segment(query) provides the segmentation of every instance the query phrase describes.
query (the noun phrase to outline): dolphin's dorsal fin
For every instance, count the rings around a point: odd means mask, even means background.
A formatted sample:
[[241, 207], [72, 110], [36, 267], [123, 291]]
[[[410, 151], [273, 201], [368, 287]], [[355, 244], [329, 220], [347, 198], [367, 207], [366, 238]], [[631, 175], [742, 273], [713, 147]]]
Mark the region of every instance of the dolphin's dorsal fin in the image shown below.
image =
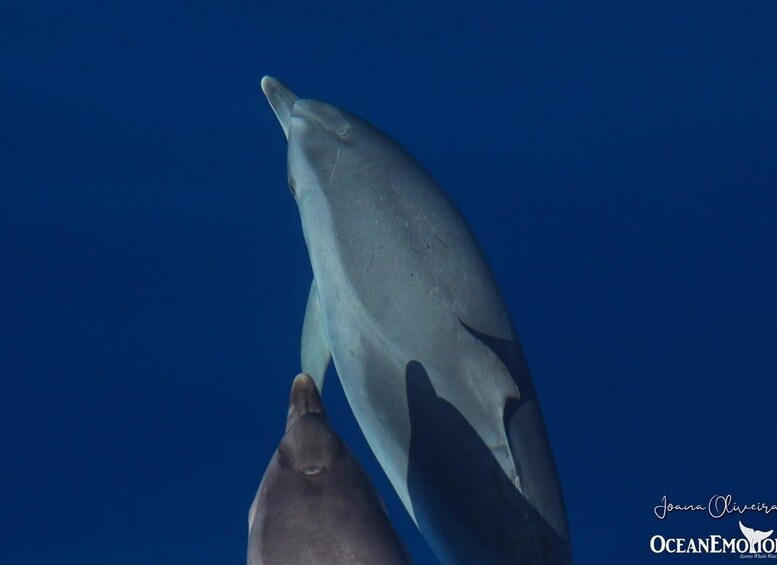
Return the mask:
[[322, 391], [323, 384], [326, 372], [331, 359], [331, 350], [324, 329], [320, 304], [318, 294], [316, 280], [314, 279], [311, 285], [303, 325], [301, 340], [301, 371], [311, 376], [315, 382], [319, 391]]

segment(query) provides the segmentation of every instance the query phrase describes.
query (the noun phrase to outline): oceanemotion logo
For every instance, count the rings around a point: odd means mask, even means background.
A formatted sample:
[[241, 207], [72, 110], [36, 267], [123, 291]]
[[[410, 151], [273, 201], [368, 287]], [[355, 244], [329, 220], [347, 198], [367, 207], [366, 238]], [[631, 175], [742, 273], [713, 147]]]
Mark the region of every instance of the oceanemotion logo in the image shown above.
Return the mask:
[[709, 554], [739, 554], [740, 558], [760, 558], [777, 559], [777, 538], [771, 537], [775, 530], [761, 531], [746, 526], [739, 520], [739, 528], [744, 537], [740, 538], [726, 538], [720, 535], [714, 534], [704, 538], [678, 538], [655, 535], [650, 539], [650, 548], [653, 553], [688, 554], [704, 553]]
[[[739, 530], [744, 537], [727, 537], [717, 534], [712, 534], [704, 538], [667, 537], [660, 535], [655, 535], [650, 538], [650, 548], [653, 553], [703, 553], [714, 554], [718, 553], [739, 554], [740, 558], [777, 559], [777, 537], [773, 537], [774, 529], [763, 531], [748, 527], [739, 519]], [[667, 496], [663, 496], [660, 503], [654, 507], [653, 511], [658, 520], [666, 520], [670, 514], [681, 512], [702, 512], [717, 520], [732, 514], [742, 517], [745, 513], [756, 513], [767, 515], [777, 512], [777, 504], [766, 502], [751, 502], [743, 503], [735, 501], [732, 495], [714, 495], [704, 504], [693, 504], [670, 502]]]

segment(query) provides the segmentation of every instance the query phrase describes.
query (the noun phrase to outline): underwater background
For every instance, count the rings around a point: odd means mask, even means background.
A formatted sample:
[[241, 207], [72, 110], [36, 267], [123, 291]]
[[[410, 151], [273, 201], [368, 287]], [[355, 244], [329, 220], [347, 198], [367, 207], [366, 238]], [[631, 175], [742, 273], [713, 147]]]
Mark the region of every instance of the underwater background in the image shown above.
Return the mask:
[[[706, 504], [710, 496], [731, 494], [739, 503], [776, 502], [777, 389], [777, 3], [761, 0], [382, 3], [304, 2], [6, 2], [0, 9], [0, 321], [0, 564], [204, 564], [245, 562], [248, 507], [283, 429], [291, 380], [299, 370], [299, 338], [311, 273], [297, 212], [286, 183], [285, 139], [258, 86], [261, 75], [273, 74], [303, 96], [331, 102], [364, 117], [394, 137], [425, 165], [462, 210], [482, 245], [505, 295], [532, 369], [563, 485], [576, 563], [652, 563], [687, 558], [649, 552], [651, 535], [739, 537], [738, 520], [763, 531], [775, 527], [777, 513], [712, 518], [701, 511], [658, 519], [652, 511], [664, 495], [678, 503]], [[416, 564], [432, 564], [434, 560], [368, 449], [331, 368], [324, 396], [331, 423], [367, 468]]]

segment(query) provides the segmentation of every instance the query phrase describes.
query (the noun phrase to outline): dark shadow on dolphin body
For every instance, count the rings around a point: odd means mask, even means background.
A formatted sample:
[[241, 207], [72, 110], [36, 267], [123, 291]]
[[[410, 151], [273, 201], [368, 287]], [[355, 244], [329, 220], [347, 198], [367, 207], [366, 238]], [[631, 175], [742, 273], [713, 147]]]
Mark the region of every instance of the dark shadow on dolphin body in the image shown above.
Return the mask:
[[[417, 523], [440, 560], [446, 563], [496, 565], [561, 565], [571, 562], [568, 542], [561, 537], [518, 490], [502, 469], [489, 448], [461, 413], [450, 403], [437, 395], [424, 367], [416, 360], [406, 365], [406, 382], [411, 430], [407, 484]], [[447, 553], [453, 539], [457, 554]]]
[[459, 320], [465, 330], [491, 350], [499, 359], [507, 370], [520, 393], [520, 398], [511, 398], [506, 402], [503, 412], [503, 420], [511, 451], [512, 458], [524, 489], [531, 502], [552, 513], [551, 524], [558, 531], [564, 531], [568, 541], [567, 523], [562, 491], [558, 479], [558, 475], [537, 396], [523, 349], [518, 341], [500, 338], [483, 333]]

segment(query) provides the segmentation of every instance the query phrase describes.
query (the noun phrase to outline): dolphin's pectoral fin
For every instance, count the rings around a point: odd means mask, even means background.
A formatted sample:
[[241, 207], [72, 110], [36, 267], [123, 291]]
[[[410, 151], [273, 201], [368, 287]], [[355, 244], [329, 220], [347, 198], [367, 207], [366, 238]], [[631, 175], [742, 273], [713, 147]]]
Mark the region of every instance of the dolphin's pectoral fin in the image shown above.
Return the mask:
[[505, 398], [502, 415], [505, 434], [516, 475], [510, 478], [521, 493], [535, 508], [561, 538], [568, 540], [565, 512], [556, 470], [526, 359], [520, 345], [516, 339], [503, 339], [479, 331], [460, 320], [462, 326], [495, 354], [515, 384], [518, 394]]
[[320, 392], [321, 391], [327, 369], [331, 359], [331, 351], [324, 330], [323, 321], [315, 278], [311, 285], [307, 306], [304, 318], [301, 341], [301, 370], [313, 378]]
[[483, 344], [495, 354], [517, 387], [520, 399], [522, 403], [532, 400], [535, 396], [534, 388], [530, 377], [527, 363], [522, 349], [519, 342], [513, 339], [503, 339], [478, 331], [459, 318], [460, 325], [471, 335]]

